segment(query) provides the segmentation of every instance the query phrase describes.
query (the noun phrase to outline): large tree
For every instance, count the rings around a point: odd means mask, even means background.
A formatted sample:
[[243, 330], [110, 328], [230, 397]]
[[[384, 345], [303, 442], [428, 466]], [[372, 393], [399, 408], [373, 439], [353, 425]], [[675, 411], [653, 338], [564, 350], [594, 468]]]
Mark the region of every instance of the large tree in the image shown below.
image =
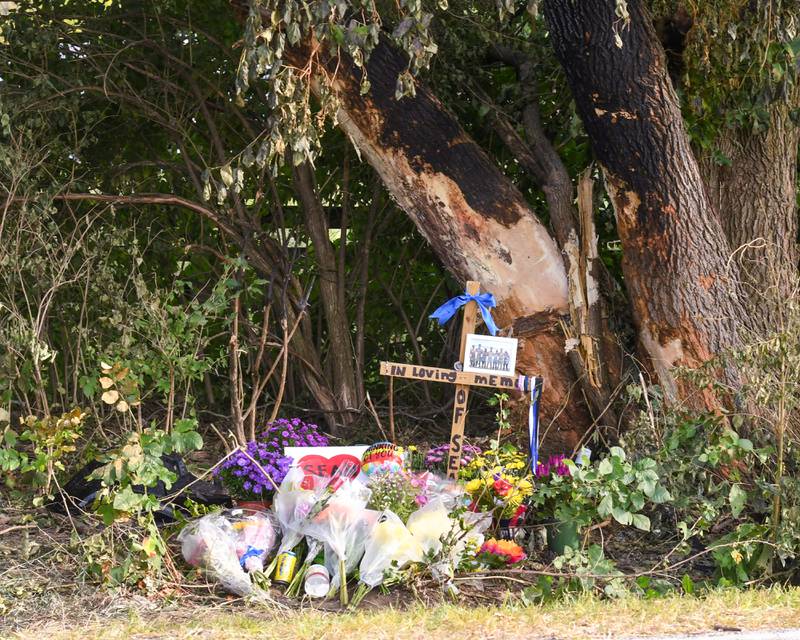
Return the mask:
[[[420, 333], [425, 311], [444, 293], [429, 283], [441, 276], [430, 270], [416, 320], [404, 315], [404, 305], [382, 273], [371, 279], [369, 251], [398, 247], [391, 255], [403, 272], [410, 250], [394, 232], [397, 218], [384, 217], [383, 191], [368, 178], [374, 173], [455, 280], [478, 279], [498, 297], [497, 319], [504, 331], [521, 339], [520, 369], [546, 376], [544, 408], [555, 424], [546, 437], [559, 448], [574, 446], [591, 423], [616, 424], [618, 416], [606, 406], [620, 385], [623, 353], [638, 348], [639, 359], [674, 400], [716, 409], [720, 399], [680, 382], [675, 366], [695, 367], [772, 323], [775, 298], [790, 291], [796, 273], [797, 41], [792, 27], [796, 2], [718, 0], [691, 8], [676, 0], [551, 0], [486, 7], [456, 0], [443, 12], [440, 2], [298, 2], [294, 0], [220, 0], [198, 12], [186, 1], [105, 4], [89, 1], [50, 3], [14, 19], [19, 32], [9, 31], [4, 90], [15, 124], [33, 114], [64, 138], [77, 131], [74, 153], [86, 173], [80, 175], [62, 158], [60, 202], [87, 201], [101, 193], [107, 202], [185, 208], [216, 229], [210, 237], [201, 226], [202, 251], [236, 252], [264, 278], [285, 283], [280, 312], [297, 328], [291, 339], [295, 379], [308, 387], [332, 423], [345, 423], [365, 402], [365, 321], [390, 323], [411, 342], [410, 357], [425, 359]], [[284, 233], [293, 224], [308, 241], [301, 266]], [[389, 297], [383, 316], [365, 301], [372, 283]], [[310, 310], [301, 279], [317, 276]], [[57, 103], [80, 118], [47, 118]], [[738, 373], [731, 369], [717, 371], [723, 381], [736, 386]], [[628, 316], [636, 327], [636, 340], [624, 338]]]

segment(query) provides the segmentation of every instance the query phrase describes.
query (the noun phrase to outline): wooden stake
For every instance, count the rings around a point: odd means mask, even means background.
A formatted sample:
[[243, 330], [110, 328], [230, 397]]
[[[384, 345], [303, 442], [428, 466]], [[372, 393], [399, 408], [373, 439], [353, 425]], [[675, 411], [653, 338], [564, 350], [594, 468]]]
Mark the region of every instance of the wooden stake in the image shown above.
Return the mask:
[[[450, 441], [450, 447], [448, 461], [448, 477], [453, 479], [457, 478], [463, 445], [464, 427], [467, 411], [467, 403], [469, 395], [469, 386], [458, 384], [455, 390], [455, 398]], [[470, 301], [464, 306], [464, 310], [459, 349], [459, 356], [462, 366], [465, 358], [467, 334], [474, 333], [477, 317], [478, 307], [476, 302]], [[477, 281], [467, 281], [466, 286], [466, 293], [470, 295], [477, 295], [481, 289]]]
[[389, 380], [389, 427], [392, 444], [396, 444], [395, 430], [394, 413], [393, 390], [393, 383], [394, 377], [390, 377]]

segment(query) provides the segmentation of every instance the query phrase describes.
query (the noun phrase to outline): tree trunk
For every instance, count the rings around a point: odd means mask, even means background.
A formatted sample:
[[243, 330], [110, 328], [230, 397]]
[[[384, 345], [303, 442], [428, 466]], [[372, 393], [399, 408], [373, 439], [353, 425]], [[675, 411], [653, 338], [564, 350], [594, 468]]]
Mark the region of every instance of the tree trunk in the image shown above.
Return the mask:
[[722, 166], [709, 156], [701, 157], [700, 164], [711, 200], [717, 211], [732, 250], [742, 249], [738, 252], [745, 303], [752, 328], [762, 332], [776, 326], [776, 312], [790, 295], [796, 283], [798, 259], [797, 162], [800, 129], [789, 119], [790, 109], [800, 107], [800, 92], [796, 88], [788, 102], [770, 108], [770, 126], [765, 132], [756, 134], [739, 129], [724, 129], [715, 144], [717, 148], [731, 162]]
[[[697, 367], [738, 342], [738, 325], [743, 316], [735, 267], [729, 261], [729, 245], [709, 199], [688, 141], [677, 99], [667, 72], [664, 54], [641, 0], [628, 0], [629, 21], [619, 19], [616, 0], [577, 1], [571, 0], [545, 0], [544, 9], [556, 53], [562, 65], [595, 154], [602, 166], [615, 210], [619, 234], [623, 244], [623, 269], [640, 338], [668, 398], [686, 400], [690, 406], [716, 408], [720, 403], [708, 390], [700, 393], [688, 383], [675, 378], [675, 366]], [[735, 370], [719, 371], [725, 381], [735, 386], [737, 377]]]
[[339, 284], [339, 269], [333, 247], [330, 241], [328, 225], [326, 215], [316, 191], [313, 171], [308, 162], [294, 168], [294, 184], [304, 212], [306, 229], [311, 237], [319, 273], [319, 284], [326, 322], [328, 342], [328, 356], [331, 368], [334, 388], [339, 405], [343, 411], [339, 417], [343, 423], [349, 424], [353, 417], [347, 410], [357, 410], [359, 407], [354, 365], [354, 357], [344, 295], [344, 287]]
[[[416, 96], [395, 100], [396, 79], [407, 67], [404, 56], [383, 42], [372, 52], [367, 67], [371, 88], [367, 95], [360, 95], [360, 71], [346, 58], [325, 61], [341, 104], [338, 123], [381, 178], [385, 186], [416, 225], [447, 269], [460, 281], [478, 280], [484, 290], [493, 292], [499, 302], [494, 314], [498, 325], [521, 340], [517, 363], [520, 371], [544, 376], [543, 415], [555, 419], [555, 426], [548, 431], [546, 445], [563, 451], [572, 448], [592, 421], [576, 390], [576, 379], [564, 350], [564, 338], [557, 324], [569, 312], [567, 280], [563, 261], [555, 242], [530, 209], [523, 196], [424, 85], [417, 84]], [[297, 47], [286, 54], [291, 62], [301, 68], [308, 61], [308, 52]]]

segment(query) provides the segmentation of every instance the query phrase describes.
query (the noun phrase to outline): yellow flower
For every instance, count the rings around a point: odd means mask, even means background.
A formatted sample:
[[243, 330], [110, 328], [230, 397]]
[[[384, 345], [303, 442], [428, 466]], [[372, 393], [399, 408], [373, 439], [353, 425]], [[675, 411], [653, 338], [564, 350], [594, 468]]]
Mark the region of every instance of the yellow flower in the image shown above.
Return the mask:
[[519, 506], [522, 503], [523, 497], [522, 493], [517, 489], [511, 489], [505, 498], [506, 501], [509, 506], [515, 508]]
[[466, 484], [465, 488], [468, 493], [476, 493], [482, 488], [483, 484], [481, 480], [476, 478], [476, 479], [471, 480]]

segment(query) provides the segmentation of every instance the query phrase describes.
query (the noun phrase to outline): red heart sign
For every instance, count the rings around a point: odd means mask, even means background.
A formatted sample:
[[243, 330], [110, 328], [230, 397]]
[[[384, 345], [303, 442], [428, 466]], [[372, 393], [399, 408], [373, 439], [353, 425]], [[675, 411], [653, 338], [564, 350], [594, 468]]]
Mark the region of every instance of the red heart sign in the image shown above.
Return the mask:
[[357, 458], [349, 454], [339, 454], [329, 459], [317, 454], [310, 454], [299, 459], [298, 465], [307, 474], [311, 474], [326, 477], [332, 476], [341, 465], [346, 462], [354, 464], [353, 472], [349, 474], [351, 478], [359, 474], [361, 466], [361, 461]]

